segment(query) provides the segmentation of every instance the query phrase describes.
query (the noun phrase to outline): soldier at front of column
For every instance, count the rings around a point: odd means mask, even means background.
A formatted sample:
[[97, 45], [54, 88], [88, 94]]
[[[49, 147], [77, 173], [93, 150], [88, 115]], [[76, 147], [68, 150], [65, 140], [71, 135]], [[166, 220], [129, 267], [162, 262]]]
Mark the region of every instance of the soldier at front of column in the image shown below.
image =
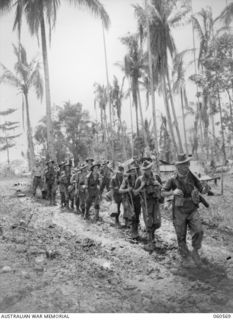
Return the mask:
[[[183, 264], [189, 266], [193, 261], [198, 265], [202, 264], [199, 254], [199, 250], [201, 247], [203, 236], [203, 230], [201, 220], [198, 211], [199, 201], [200, 199], [199, 192], [204, 194], [208, 192], [208, 185], [203, 186], [200, 181], [190, 170], [190, 162], [191, 158], [189, 158], [184, 154], [180, 154], [175, 164], [176, 168], [176, 173], [169, 179], [168, 179], [163, 188], [163, 192], [164, 196], [170, 196], [171, 194], [174, 196], [173, 205], [173, 222], [177, 237], [179, 251], [182, 258]], [[187, 230], [188, 226], [192, 235], [192, 244], [193, 250], [191, 253], [187, 246], [186, 240]]]

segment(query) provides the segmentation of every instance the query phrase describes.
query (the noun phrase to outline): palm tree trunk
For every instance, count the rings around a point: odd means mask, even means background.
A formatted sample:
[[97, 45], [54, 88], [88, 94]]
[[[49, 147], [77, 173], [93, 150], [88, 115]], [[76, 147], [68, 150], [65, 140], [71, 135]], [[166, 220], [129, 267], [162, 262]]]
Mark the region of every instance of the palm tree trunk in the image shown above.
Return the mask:
[[7, 159], [8, 166], [10, 164], [9, 151], [8, 142], [6, 130], [4, 130], [4, 132], [6, 144]]
[[203, 115], [204, 133], [204, 144], [206, 151], [207, 157], [207, 161], [209, 158], [209, 140], [208, 131], [209, 123], [208, 108], [208, 104], [209, 100], [207, 94], [206, 96], [206, 92], [204, 95], [203, 93]]
[[233, 126], [233, 115], [232, 104], [232, 100], [230, 95], [230, 91], [228, 90], [226, 90], [228, 95], [229, 101], [230, 117], [231, 124], [231, 128], [230, 132], [231, 130], [229, 145], [230, 143], [230, 155], [231, 159], [233, 157], [232, 150], [232, 142]]
[[29, 110], [28, 95], [27, 93], [24, 93], [25, 101], [26, 111], [27, 129], [27, 138], [28, 142], [29, 160], [29, 170], [33, 169], [35, 157], [34, 150], [33, 140], [32, 136], [32, 132], [30, 118]]
[[120, 124], [121, 140], [122, 147], [124, 160], [127, 160], [127, 155], [125, 142], [125, 138], [122, 122], [120, 118], [119, 120]]
[[[157, 126], [156, 115], [155, 98], [154, 87], [153, 70], [152, 59], [151, 44], [151, 40], [149, 24], [148, 15], [146, 14], [147, 29], [147, 33], [148, 37], [147, 42], [148, 53], [149, 63], [150, 83], [150, 88], [152, 107], [153, 123], [154, 135], [155, 143], [156, 163], [156, 169], [158, 173], [159, 175], [160, 173], [160, 168], [158, 158], [158, 149], [159, 151], [158, 145]], [[147, 11], [147, 0], [145, 0], [145, 8]]]
[[136, 132], [138, 138], [139, 136], [139, 126], [138, 111], [138, 106], [137, 91], [136, 86], [133, 82], [135, 81], [133, 80], [132, 79], [131, 88], [132, 94], [134, 106], [135, 107], [136, 121]]
[[47, 132], [47, 140], [48, 154], [50, 158], [51, 159], [55, 160], [54, 140], [53, 137], [52, 119], [51, 112], [51, 97], [50, 88], [49, 69], [48, 60], [47, 47], [44, 16], [43, 9], [43, 0], [41, 0], [40, 21], [41, 38], [42, 44], [42, 53], [43, 57], [44, 75], [45, 86], [46, 106], [46, 110]]
[[178, 139], [179, 148], [179, 152], [183, 153], [183, 148], [180, 134], [179, 127], [176, 114], [173, 98], [171, 86], [171, 83], [169, 74], [168, 67], [166, 69], [166, 73], [168, 84], [169, 92], [169, 96], [171, 104], [172, 110], [174, 121], [176, 131]]
[[110, 143], [109, 138], [108, 131], [107, 122], [106, 107], [105, 108], [103, 111], [104, 121], [104, 130], [105, 134], [104, 132], [105, 140], [105, 158], [108, 159], [108, 143]]
[[216, 139], [215, 128], [214, 117], [214, 113], [212, 113], [211, 116], [212, 132], [212, 141], [213, 139], [212, 146], [212, 160], [215, 160], [216, 156]]
[[226, 157], [225, 142], [225, 138], [223, 124], [222, 109], [220, 97], [220, 94], [218, 90], [218, 100], [219, 104], [220, 116], [221, 129], [222, 141], [222, 149], [224, 162], [224, 166], [226, 163]]
[[145, 128], [144, 120], [142, 110], [141, 98], [140, 95], [139, 89], [137, 86], [137, 92], [138, 102], [140, 115], [142, 127], [143, 135], [144, 143], [146, 147], [148, 146], [148, 142], [146, 133]]
[[130, 106], [130, 112], [131, 128], [131, 155], [133, 158], [134, 154], [134, 146], [133, 131], [133, 115], [132, 108], [131, 93], [131, 89], [129, 94]]
[[185, 146], [185, 150], [187, 155], [189, 154], [188, 149], [187, 139], [186, 126], [185, 121], [184, 106], [184, 95], [185, 95], [183, 91], [184, 91], [186, 90], [181, 88], [180, 91], [181, 102], [182, 110], [182, 118], [183, 124], [184, 134]]
[[163, 84], [163, 88], [164, 88], [163, 92], [164, 104], [165, 104], [166, 112], [168, 123], [170, 133], [172, 141], [174, 148], [175, 153], [177, 154], [178, 152], [177, 143], [176, 145], [175, 137], [174, 133], [173, 128], [171, 117], [170, 110], [169, 111], [168, 94], [166, 84], [165, 75], [163, 74], [162, 78]]

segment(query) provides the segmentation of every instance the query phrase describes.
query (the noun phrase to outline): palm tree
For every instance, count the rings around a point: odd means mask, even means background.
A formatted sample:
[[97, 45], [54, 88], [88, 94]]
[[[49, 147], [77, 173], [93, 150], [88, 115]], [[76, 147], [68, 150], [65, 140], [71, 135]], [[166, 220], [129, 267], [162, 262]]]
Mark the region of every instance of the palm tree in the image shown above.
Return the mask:
[[14, 67], [14, 73], [8, 69], [2, 64], [1, 65], [3, 72], [0, 78], [0, 82], [8, 84], [14, 87], [24, 96], [26, 111], [27, 133], [28, 146], [29, 154], [29, 168], [31, 169], [33, 165], [34, 161], [34, 148], [32, 136], [32, 131], [30, 117], [28, 96], [31, 89], [34, 88], [35, 92], [38, 99], [42, 100], [43, 94], [43, 84], [42, 78], [40, 72], [40, 64], [38, 60], [34, 59], [29, 62], [28, 63], [26, 51], [22, 45], [18, 46], [20, 47], [13, 46], [14, 50], [17, 60]]
[[144, 124], [142, 109], [140, 94], [139, 85], [139, 80], [142, 76], [145, 65], [145, 58], [143, 54], [143, 51], [139, 44], [139, 38], [138, 34], [130, 34], [121, 38], [121, 42], [127, 47], [128, 53], [125, 57], [124, 65], [123, 69], [125, 73], [126, 77], [130, 78], [130, 83], [133, 100], [134, 106], [135, 106], [136, 122], [137, 137], [139, 137], [139, 122], [138, 109], [139, 109], [143, 134], [144, 141], [145, 145], [148, 145]]
[[181, 105], [182, 109], [182, 117], [184, 133], [185, 148], [186, 154], [189, 154], [188, 149], [187, 137], [187, 133], [185, 119], [185, 107], [187, 110], [188, 106], [188, 102], [186, 88], [185, 70], [184, 67], [184, 56], [189, 52], [194, 50], [185, 50], [181, 52], [176, 54], [174, 58], [173, 65], [173, 76], [174, 80], [173, 85], [173, 91], [178, 94], [180, 94]]
[[[197, 13], [197, 15], [192, 17], [194, 29], [197, 33], [200, 40], [200, 45], [198, 57], [198, 69], [202, 71], [205, 75], [207, 72], [206, 67], [205, 69], [204, 63], [206, 59], [211, 53], [211, 45], [213, 41], [214, 37], [214, 21], [211, 8], [206, 8]], [[202, 96], [202, 108], [201, 112], [204, 125], [204, 143], [207, 150], [207, 157], [209, 152], [208, 131], [209, 124], [208, 107], [209, 102], [208, 95], [205, 89], [203, 89]]]
[[[19, 34], [21, 29], [22, 17], [24, 13], [31, 33], [31, 35], [38, 35], [40, 31], [41, 40], [44, 70], [45, 91], [46, 101], [47, 136], [48, 144], [48, 153], [51, 158], [55, 157], [53, 138], [52, 120], [51, 113], [51, 95], [50, 91], [49, 68], [47, 48], [46, 29], [46, 20], [49, 27], [49, 34], [51, 38], [51, 29], [55, 26], [58, 8], [61, 4], [60, 0], [33, 0], [35, 1], [27, 0], [3, 0], [0, 4], [0, 10], [6, 10], [16, 6], [16, 12], [14, 24], [14, 29], [18, 28]], [[102, 4], [97, 0], [66, 0], [70, 3], [76, 6], [85, 6], [95, 15], [101, 18], [105, 27], [108, 27], [110, 22], [109, 17]]]
[[119, 82], [116, 76], [114, 76], [113, 80], [113, 84], [111, 88], [110, 94], [111, 100], [111, 104], [112, 106], [116, 111], [117, 116], [118, 120], [118, 136], [121, 137], [121, 143], [123, 151], [124, 160], [126, 160], [127, 156], [126, 149], [124, 134], [124, 132], [122, 122], [122, 100], [124, 96], [123, 92], [123, 88], [125, 79], [125, 76], [122, 80], [121, 86], [120, 87]]
[[105, 148], [105, 156], [107, 159], [108, 155], [108, 148], [107, 143], [109, 142], [108, 132], [107, 120], [106, 109], [108, 102], [108, 89], [103, 85], [101, 85], [97, 83], [94, 84], [95, 89], [94, 93], [95, 95], [94, 106], [98, 105], [100, 112], [100, 116], [101, 126], [103, 133]]
[[189, 8], [185, 7], [177, 13], [174, 13], [175, 5], [175, 1], [163, 0], [165, 1], [155, 0], [151, 0], [151, 5], [147, 5], [147, 9], [145, 12], [144, 8], [138, 5], [134, 6], [135, 12], [141, 32], [142, 37], [147, 35], [147, 22], [149, 19], [149, 25], [151, 45], [150, 45], [153, 58], [154, 79], [160, 79], [163, 85], [163, 89], [164, 99], [168, 121], [170, 131], [173, 142], [177, 151], [170, 112], [169, 103], [169, 99], [171, 104], [175, 127], [177, 135], [179, 147], [179, 151], [183, 153], [183, 148], [174, 104], [168, 63], [169, 53], [172, 58], [176, 51], [174, 40], [171, 32], [171, 28], [184, 18], [189, 11]]

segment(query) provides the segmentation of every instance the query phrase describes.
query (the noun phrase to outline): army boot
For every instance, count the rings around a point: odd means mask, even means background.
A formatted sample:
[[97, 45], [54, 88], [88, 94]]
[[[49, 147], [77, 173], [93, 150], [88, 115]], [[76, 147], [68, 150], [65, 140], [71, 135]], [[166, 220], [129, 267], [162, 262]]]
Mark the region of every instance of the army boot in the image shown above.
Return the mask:
[[84, 215], [84, 220], [89, 220], [90, 216], [89, 215], [89, 208], [86, 208]]
[[85, 206], [82, 206], [81, 209], [81, 213], [83, 217], [85, 214]]
[[192, 253], [191, 254], [193, 260], [197, 266], [201, 266], [202, 264], [202, 262], [199, 254], [197, 249], [193, 249]]
[[94, 220], [95, 222], [99, 221], [99, 209], [95, 209], [95, 215]]
[[131, 226], [131, 237], [134, 241], [135, 240], [139, 238], [138, 228], [138, 224], [134, 222], [133, 222]]
[[148, 242], [145, 246], [144, 244], [144, 250], [150, 252], [152, 252], [153, 251], [155, 247], [153, 241], [153, 234], [152, 232], [148, 232]]
[[121, 225], [119, 221], [119, 215], [118, 215], [116, 216], [115, 217], [115, 225], [118, 229], [119, 227], [120, 229]]

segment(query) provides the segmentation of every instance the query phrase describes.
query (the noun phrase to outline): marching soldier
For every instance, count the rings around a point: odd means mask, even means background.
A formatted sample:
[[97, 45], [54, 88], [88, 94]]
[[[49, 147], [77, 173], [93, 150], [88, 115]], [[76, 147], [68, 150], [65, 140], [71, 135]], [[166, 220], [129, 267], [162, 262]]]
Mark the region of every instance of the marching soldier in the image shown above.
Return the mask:
[[117, 206], [117, 212], [112, 213], [111, 216], [114, 217], [115, 217], [115, 222], [116, 226], [120, 226], [119, 218], [120, 214], [121, 213], [120, 208], [122, 201], [122, 195], [119, 191], [121, 185], [123, 180], [124, 167], [122, 165], [118, 165], [118, 168], [116, 173], [112, 178], [110, 184], [112, 190], [113, 196], [113, 198]]
[[67, 181], [65, 195], [66, 193], [66, 206], [68, 210], [69, 208], [69, 203], [71, 200], [71, 207], [73, 210], [74, 204], [73, 198], [72, 196], [73, 186], [71, 186], [71, 175], [72, 177], [71, 169], [72, 163], [71, 165], [70, 161], [65, 163], [64, 167], [66, 178]]
[[72, 190], [73, 195], [72, 195], [75, 207], [76, 207], [76, 212], [79, 213], [79, 199], [77, 191], [77, 184], [80, 172], [80, 169], [76, 168], [74, 168], [73, 173], [71, 177], [70, 183], [72, 187], [73, 191]]
[[90, 173], [91, 169], [91, 168], [94, 162], [94, 159], [92, 158], [88, 158], [86, 159], [87, 167], [87, 168]]
[[40, 190], [42, 187], [43, 170], [43, 168], [38, 158], [37, 160], [36, 158], [35, 165], [32, 171], [33, 177], [33, 196], [37, 195], [36, 194], [36, 191], [39, 186]]
[[100, 177], [99, 172], [100, 164], [96, 163], [95, 163], [90, 167], [90, 171], [86, 177], [85, 181], [85, 185], [87, 190], [87, 195], [85, 213], [84, 219], [89, 221], [89, 211], [92, 204], [94, 204], [95, 214], [95, 221], [99, 221], [100, 198], [100, 190], [99, 192], [100, 186]]
[[102, 179], [100, 189], [100, 193], [101, 195], [106, 187], [107, 192], [108, 191], [110, 191], [110, 182], [111, 178], [112, 170], [108, 167], [109, 161], [104, 161], [101, 168], [100, 173], [102, 177]]
[[80, 171], [78, 175], [76, 183], [76, 187], [77, 201], [76, 205], [78, 213], [79, 212], [81, 208], [81, 213], [84, 217], [86, 205], [86, 189], [85, 182], [87, 174], [87, 170], [88, 166], [85, 164], [84, 164], [80, 167]]
[[67, 197], [66, 193], [67, 179], [64, 169], [59, 175], [59, 186], [61, 202], [61, 208], [63, 208], [67, 206]]
[[49, 201], [50, 199], [50, 205], [56, 205], [55, 199], [56, 197], [57, 178], [57, 174], [55, 169], [54, 166], [54, 161], [50, 160], [47, 163], [47, 169], [45, 172], [45, 180], [47, 188], [48, 198]]
[[[193, 263], [191, 257], [197, 265], [201, 264], [200, 256], [198, 251], [201, 247], [203, 236], [203, 230], [199, 214], [197, 210], [199, 203], [199, 193], [208, 193], [208, 186], [203, 186], [197, 177], [189, 170], [190, 164], [190, 159], [184, 154], [180, 155], [178, 155], [178, 159], [176, 163], [176, 173], [169, 179], [167, 181], [163, 189], [164, 196], [168, 196], [172, 194], [174, 196], [173, 205], [173, 222], [177, 237], [179, 251], [183, 261], [184, 265], [188, 266]], [[186, 242], [187, 227], [190, 228], [192, 235], [192, 244], [193, 250], [190, 255]]]
[[138, 176], [136, 183], [134, 191], [135, 195], [140, 195], [144, 221], [148, 237], [148, 243], [144, 247], [145, 250], [150, 252], [154, 250], [154, 234], [157, 229], [160, 228], [161, 224], [160, 201], [162, 197], [161, 194], [161, 189], [162, 189], [161, 185], [153, 174], [152, 169], [153, 163], [145, 160], [142, 165], [141, 169], [143, 173], [139, 178]]
[[122, 195], [122, 200], [124, 211], [124, 218], [129, 220], [131, 224], [131, 235], [132, 239], [137, 239], [139, 236], [138, 231], [139, 221], [141, 209], [140, 196], [133, 193], [133, 190], [135, 186], [137, 175], [137, 167], [133, 167], [128, 170], [127, 171], [120, 188], [119, 191]]

